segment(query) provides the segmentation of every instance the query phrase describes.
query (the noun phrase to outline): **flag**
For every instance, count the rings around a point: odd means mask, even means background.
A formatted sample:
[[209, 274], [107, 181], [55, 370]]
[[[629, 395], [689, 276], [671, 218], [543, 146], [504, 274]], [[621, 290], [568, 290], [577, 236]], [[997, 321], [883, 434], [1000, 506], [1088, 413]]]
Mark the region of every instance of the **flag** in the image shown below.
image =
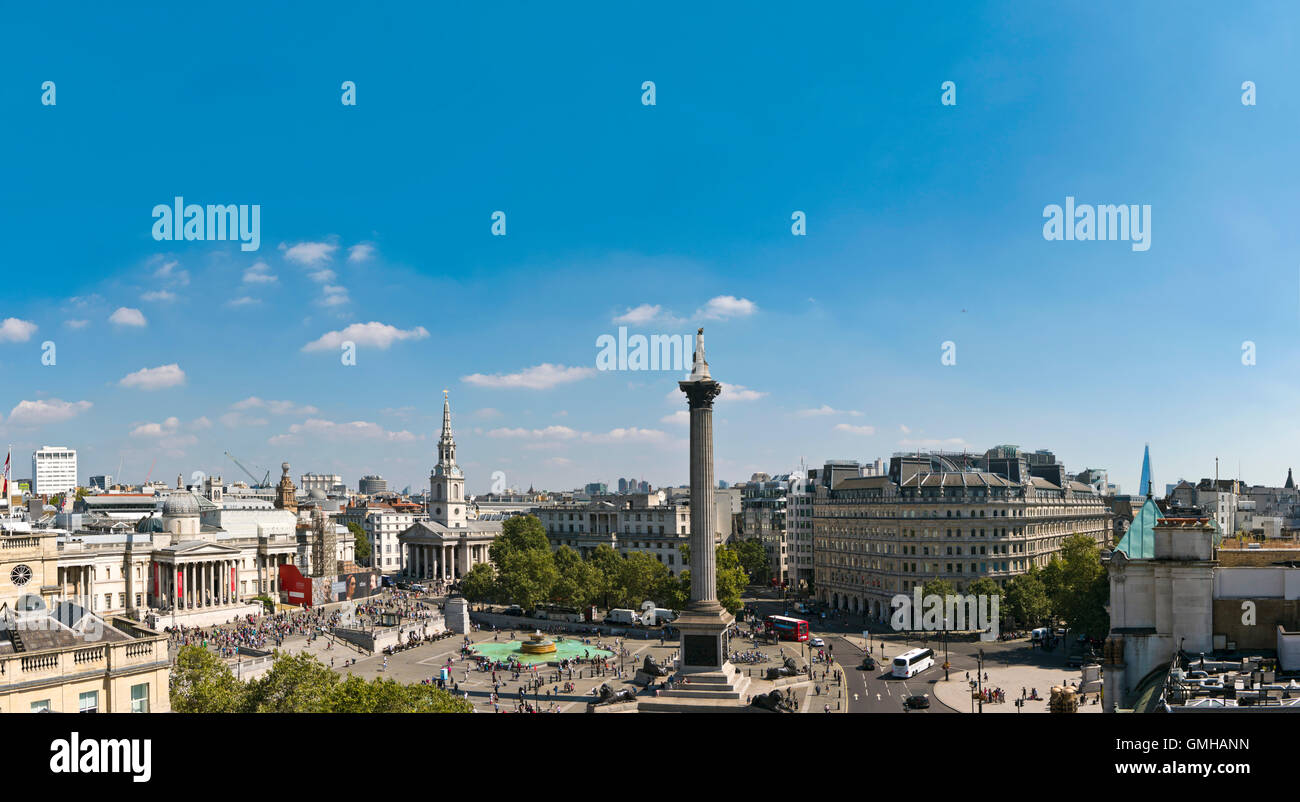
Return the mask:
[[6, 457], [3, 476], [3, 497], [6, 507], [10, 502], [9, 484], [10, 472], [11, 447]]

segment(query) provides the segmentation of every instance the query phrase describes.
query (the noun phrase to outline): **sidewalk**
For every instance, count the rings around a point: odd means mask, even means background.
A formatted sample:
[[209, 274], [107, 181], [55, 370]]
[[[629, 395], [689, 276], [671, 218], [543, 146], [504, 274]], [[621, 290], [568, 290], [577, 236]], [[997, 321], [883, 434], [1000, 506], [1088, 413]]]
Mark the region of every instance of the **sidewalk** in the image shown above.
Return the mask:
[[[1006, 703], [984, 703], [983, 713], [1046, 713], [1052, 686], [1071, 684], [1078, 685], [1083, 674], [1079, 669], [1051, 668], [1031, 666], [988, 668], [989, 680], [983, 684], [985, 689], [1001, 688], [1005, 693]], [[936, 699], [960, 713], [972, 713], [972, 703], [970, 685], [966, 678], [967, 672], [953, 670], [949, 681], [939, 680], [934, 686]], [[1024, 708], [1017, 708], [1013, 701], [1021, 696], [1021, 688], [1037, 690], [1040, 700], [1026, 701]], [[1101, 704], [1093, 704], [1094, 693], [1080, 703], [1079, 713], [1098, 713], [1103, 710]], [[979, 711], [979, 702], [975, 699], [974, 710]]]

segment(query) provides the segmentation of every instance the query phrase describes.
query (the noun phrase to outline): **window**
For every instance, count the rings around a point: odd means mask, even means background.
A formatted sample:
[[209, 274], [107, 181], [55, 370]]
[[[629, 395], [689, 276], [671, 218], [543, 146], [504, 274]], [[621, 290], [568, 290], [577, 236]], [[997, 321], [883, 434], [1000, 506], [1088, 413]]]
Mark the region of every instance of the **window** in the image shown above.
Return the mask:
[[50, 707], [50, 699], [46, 699], [31, 703], [29, 712], [34, 713], [51, 712]]
[[90, 691], [79, 694], [79, 713], [94, 713], [98, 712], [98, 691]]
[[149, 683], [142, 683], [131, 686], [131, 713], [149, 713]]

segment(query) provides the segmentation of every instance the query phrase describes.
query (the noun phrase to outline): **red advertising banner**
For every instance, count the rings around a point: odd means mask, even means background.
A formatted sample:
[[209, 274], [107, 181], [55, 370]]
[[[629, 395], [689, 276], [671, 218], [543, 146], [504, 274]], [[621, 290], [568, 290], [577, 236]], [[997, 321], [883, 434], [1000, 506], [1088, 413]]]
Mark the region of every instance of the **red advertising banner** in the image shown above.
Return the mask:
[[278, 567], [280, 587], [286, 592], [288, 604], [310, 607], [312, 603], [312, 582], [311, 578], [303, 576], [297, 567], [291, 564], [285, 564]]
[[234, 564], [232, 564], [231, 567], [230, 586], [230, 590], [232, 598], [236, 592], [236, 568]]
[[178, 568], [176, 574], [176, 599], [172, 600], [174, 605], [178, 599], [183, 598], [184, 593], [183, 582], [183, 571]]

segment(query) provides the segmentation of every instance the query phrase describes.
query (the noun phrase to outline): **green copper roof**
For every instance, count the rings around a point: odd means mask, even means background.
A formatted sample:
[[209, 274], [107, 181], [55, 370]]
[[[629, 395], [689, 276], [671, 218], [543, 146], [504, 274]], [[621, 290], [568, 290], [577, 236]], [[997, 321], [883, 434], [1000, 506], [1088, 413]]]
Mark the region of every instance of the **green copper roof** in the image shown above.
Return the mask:
[[1163, 516], [1153, 499], [1149, 497], [1114, 550], [1124, 552], [1129, 559], [1154, 559], [1154, 525]]

